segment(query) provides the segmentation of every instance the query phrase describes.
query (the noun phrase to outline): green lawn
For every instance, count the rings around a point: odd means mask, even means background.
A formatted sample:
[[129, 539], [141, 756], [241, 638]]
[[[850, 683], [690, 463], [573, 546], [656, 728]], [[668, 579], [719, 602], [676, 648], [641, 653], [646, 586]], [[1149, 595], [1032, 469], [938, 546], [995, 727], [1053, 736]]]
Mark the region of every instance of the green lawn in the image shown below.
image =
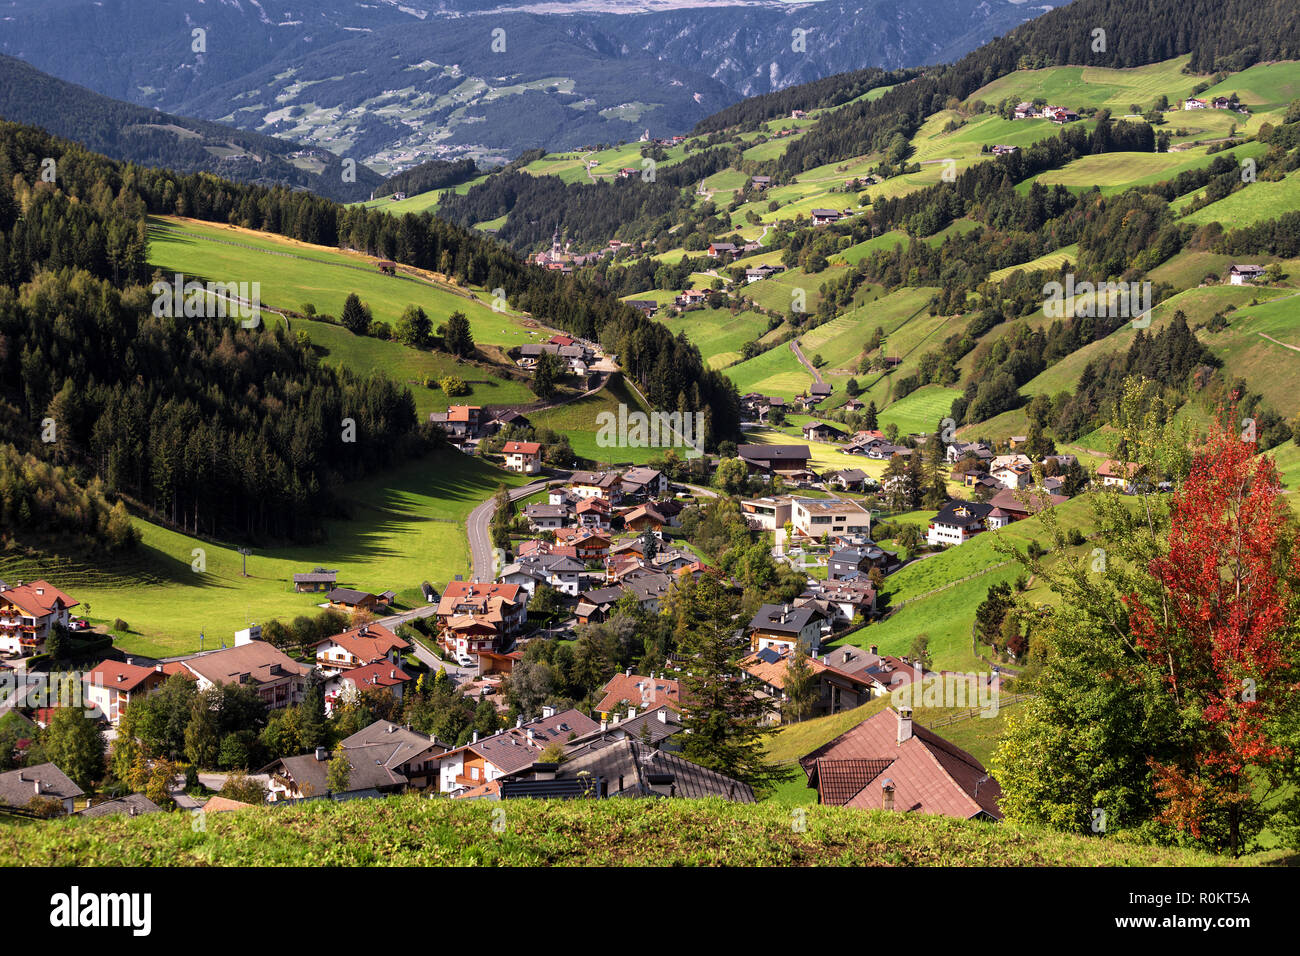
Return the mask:
[[[340, 584], [378, 593], [391, 588], [404, 603], [422, 603], [420, 584], [427, 579], [440, 589], [453, 575], [470, 570], [464, 520], [471, 508], [490, 496], [500, 484], [518, 485], [522, 478], [449, 449], [384, 475], [344, 487], [339, 496], [351, 514], [346, 519], [332, 518], [325, 521], [325, 538], [320, 544], [255, 547], [248, 559], [249, 578], [240, 577], [241, 557], [232, 546], [204, 541], [137, 519], [143, 538], [137, 552], [103, 567], [81, 560], [75, 553], [20, 560], [0, 555], [0, 578], [45, 576], [92, 609], [85, 615], [96, 625], [109, 626], [119, 617], [132, 627], [116, 641], [122, 650], [156, 656], [180, 654], [198, 649], [200, 631], [207, 636], [206, 648], [231, 641], [234, 631], [250, 623], [311, 613], [324, 595], [292, 593], [292, 574], [321, 566], [337, 569]], [[194, 572], [194, 549], [202, 549], [206, 571]]]
[[1292, 172], [1279, 181], [1259, 181], [1245, 185], [1230, 195], [1183, 217], [1183, 221], [1197, 225], [1218, 221], [1228, 228], [1241, 228], [1263, 220], [1275, 218], [1281, 210], [1292, 210], [1300, 207], [1300, 172]]

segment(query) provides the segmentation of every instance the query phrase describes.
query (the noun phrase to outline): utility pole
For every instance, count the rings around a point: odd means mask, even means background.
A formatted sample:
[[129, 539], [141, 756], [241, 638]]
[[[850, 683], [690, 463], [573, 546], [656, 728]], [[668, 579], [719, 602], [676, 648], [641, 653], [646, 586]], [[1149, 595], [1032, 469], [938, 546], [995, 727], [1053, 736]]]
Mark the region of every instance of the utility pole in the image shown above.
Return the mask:
[[242, 569], [241, 573], [243, 577], [248, 577], [247, 572], [247, 558], [251, 553], [251, 549], [244, 547], [240, 547], [236, 550], [242, 555]]

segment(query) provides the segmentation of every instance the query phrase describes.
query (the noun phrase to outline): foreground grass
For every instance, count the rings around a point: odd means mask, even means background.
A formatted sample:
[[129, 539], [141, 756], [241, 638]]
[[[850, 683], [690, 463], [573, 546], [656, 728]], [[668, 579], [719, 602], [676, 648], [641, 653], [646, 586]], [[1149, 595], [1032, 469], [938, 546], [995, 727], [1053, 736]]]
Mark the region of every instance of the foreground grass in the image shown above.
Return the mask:
[[1025, 866], [1198, 866], [1226, 864], [1225, 860], [1198, 852], [1124, 844], [1116, 839], [1083, 838], [1041, 830], [931, 817], [816, 806], [804, 807], [802, 832], [793, 825], [790, 807], [779, 804], [737, 805], [718, 800], [495, 801], [454, 801], [404, 796], [339, 804], [322, 801], [281, 808], [270, 807], [207, 815], [203, 831], [195, 832], [190, 814], [174, 813], [135, 818], [67, 819], [20, 827], [0, 825], [0, 851], [10, 864], [32, 866], [337, 866], [538, 865]]

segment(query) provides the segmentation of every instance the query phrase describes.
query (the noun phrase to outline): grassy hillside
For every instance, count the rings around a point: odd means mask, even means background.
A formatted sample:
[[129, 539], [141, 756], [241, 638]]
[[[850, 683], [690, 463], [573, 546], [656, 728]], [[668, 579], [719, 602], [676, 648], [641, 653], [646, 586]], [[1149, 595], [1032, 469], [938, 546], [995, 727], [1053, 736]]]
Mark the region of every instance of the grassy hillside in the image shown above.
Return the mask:
[[0, 824], [0, 851], [12, 864], [30, 866], [367, 866], [528, 865], [533, 866], [644, 865], [1019, 866], [1222, 866], [1226, 861], [1198, 852], [1124, 844], [1118, 840], [1067, 836], [1042, 830], [930, 817], [814, 806], [802, 811], [803, 828], [792, 826], [792, 810], [779, 804], [739, 805], [716, 800], [490, 801], [451, 801], [402, 796], [340, 803], [322, 801], [282, 808], [257, 808], [206, 816], [204, 832], [194, 832], [189, 814], [77, 819], [25, 825]]
[[[422, 603], [421, 582], [443, 583], [470, 568], [464, 521], [469, 511], [503, 484], [522, 484], [521, 477], [450, 450], [385, 475], [344, 487], [340, 494], [350, 516], [325, 521], [325, 540], [317, 544], [254, 547], [247, 561], [249, 577], [241, 577], [242, 558], [231, 545], [201, 540], [137, 519], [143, 538], [135, 552], [115, 559], [111, 567], [84, 562], [75, 548], [55, 548], [32, 557], [0, 552], [0, 580], [50, 578], [82, 602], [81, 612], [94, 624], [109, 628], [117, 617], [128, 622], [130, 632], [114, 631], [120, 650], [154, 656], [170, 656], [199, 649], [199, 632], [206, 634], [205, 648], [210, 649], [249, 623], [313, 613], [323, 594], [294, 594], [291, 575], [323, 565], [337, 570], [339, 583], [378, 593], [392, 588], [405, 603]], [[194, 549], [202, 549], [207, 570], [196, 573]]]

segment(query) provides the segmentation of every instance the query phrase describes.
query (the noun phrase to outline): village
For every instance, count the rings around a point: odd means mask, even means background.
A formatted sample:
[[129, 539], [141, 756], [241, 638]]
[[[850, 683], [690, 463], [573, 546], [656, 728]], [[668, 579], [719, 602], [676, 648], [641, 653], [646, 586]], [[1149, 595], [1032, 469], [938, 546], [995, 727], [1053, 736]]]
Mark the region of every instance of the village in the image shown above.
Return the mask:
[[[539, 487], [513, 515], [500, 516], [508, 547], [496, 547], [490, 573], [423, 585], [424, 606], [398, 607], [393, 590], [367, 589], [322, 566], [293, 575], [292, 591], [319, 594], [324, 632], [305, 637], [277, 625], [249, 625], [216, 648], [162, 661], [114, 653], [74, 673], [82, 692], [75, 720], [93, 723], [112, 760], [131, 712], [191, 684], [189, 699], [243, 693], [270, 715], [316, 708], [327, 722], [375, 718], [334, 742], [244, 767], [222, 755], [222, 768], [194, 766], [150, 791], [90, 795], [54, 762], [24, 762], [28, 741], [59, 720], [60, 700], [51, 698], [50, 653], [68, 634], [86, 630], [77, 599], [47, 580], [0, 584], [0, 676], [8, 681], [0, 718], [32, 728], [15, 740], [20, 767], [0, 774], [0, 801], [9, 813], [50, 815], [157, 812], [163, 794], [185, 809], [231, 810], [253, 803], [368, 797], [411, 791], [455, 799], [717, 796], [746, 803], [756, 800], [752, 786], [690, 762], [680, 752], [691, 701], [681, 688], [690, 659], [670, 657], [643, 674], [628, 666], [593, 689], [589, 707], [558, 706], [540, 699], [521, 708], [520, 671], [589, 628], [651, 618], [664, 612], [685, 588], [706, 578], [739, 595], [741, 585], [712, 564], [682, 535], [683, 518], [696, 522], [702, 504], [730, 499], [775, 561], [805, 579], [802, 592], [784, 604], [761, 603], [736, 626], [746, 649], [738, 664], [769, 728], [790, 718], [792, 693], [800, 696], [796, 720], [843, 713], [885, 696], [893, 704], [799, 759], [808, 786], [823, 803], [999, 820], [997, 784], [980, 761], [924, 726], [924, 713], [902, 694], [937, 679], [976, 690], [970, 675], [933, 671], [922, 653], [885, 655], [869, 640], [873, 623], [891, 612], [879, 599], [890, 574], [915, 561], [1030, 517], [1093, 485], [1128, 494], [1137, 490], [1133, 467], [1109, 460], [1089, 476], [1072, 455], [1032, 454], [1027, 435], [998, 446], [921, 434], [897, 436], [815, 420], [801, 428], [807, 444], [743, 444], [734, 449], [740, 487], [730, 493], [719, 485], [724, 458], [710, 459], [683, 481], [653, 466], [573, 471], [547, 464], [541, 442], [511, 439], [483, 452], [485, 439], [528, 427], [524, 417], [492, 415], [475, 406], [453, 406], [432, 418], [455, 448], [493, 458], [504, 469], [531, 477]], [[873, 540], [874, 519], [924, 455], [942, 460], [964, 492], [941, 503], [904, 557]], [[474, 721], [454, 740], [415, 730], [405, 715], [433, 694], [457, 696]], [[751, 393], [743, 398], [746, 415], [758, 425], [782, 409], [781, 400]], [[570, 338], [540, 346], [579, 366], [592, 357], [586, 346]], [[993, 696], [1017, 669], [1013, 655], [979, 679]], [[880, 479], [853, 465], [854, 459], [889, 463]], [[830, 448], [845, 459], [843, 468], [823, 468], [815, 462]], [[801, 406], [812, 412], [830, 396], [816, 385]]]

